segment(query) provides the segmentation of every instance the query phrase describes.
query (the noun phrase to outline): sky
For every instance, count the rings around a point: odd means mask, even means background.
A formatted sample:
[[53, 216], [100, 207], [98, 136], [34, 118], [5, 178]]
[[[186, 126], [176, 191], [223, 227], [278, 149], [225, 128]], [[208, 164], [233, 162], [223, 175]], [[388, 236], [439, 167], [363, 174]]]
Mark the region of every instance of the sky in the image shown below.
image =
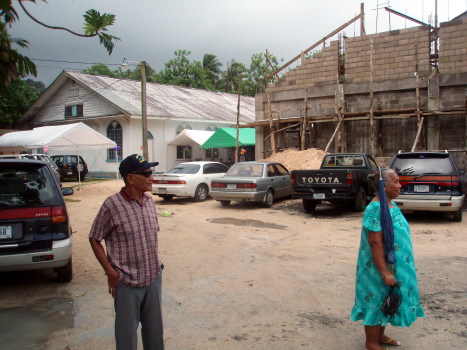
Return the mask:
[[[21, 19], [10, 29], [10, 36], [29, 40], [29, 48], [18, 50], [33, 60], [38, 70], [38, 76], [32, 79], [41, 81], [48, 87], [64, 68], [79, 71], [97, 63], [103, 63], [116, 70], [126, 57], [133, 69], [138, 65], [132, 62], [145, 61], [157, 71], [163, 69], [166, 62], [173, 58], [175, 50], [187, 50], [191, 52], [190, 59], [201, 61], [206, 53], [214, 54], [223, 65], [220, 69], [225, 70], [228, 62], [234, 59], [249, 66], [252, 54], [269, 52], [285, 63], [360, 13], [360, 2], [365, 4], [365, 25], [367, 34], [411, 27], [418, 25], [384, 10], [385, 6], [427, 23], [434, 18], [436, 0], [219, 0], [134, 0], [130, 2], [121, 0], [48, 0], [47, 3], [37, 0], [36, 4], [23, 2], [28, 11], [39, 20], [49, 25], [59, 26], [83, 33], [83, 14], [89, 9], [116, 15], [116, 23], [109, 28], [109, 33], [120, 38], [110, 56], [97, 38], [78, 38], [64, 31], [47, 29], [32, 21], [23, 11], [17, 3], [13, 1]], [[467, 10], [467, 0], [438, 0], [438, 22], [446, 22]], [[360, 23], [356, 22], [345, 29], [345, 35], [351, 37], [359, 34]]]

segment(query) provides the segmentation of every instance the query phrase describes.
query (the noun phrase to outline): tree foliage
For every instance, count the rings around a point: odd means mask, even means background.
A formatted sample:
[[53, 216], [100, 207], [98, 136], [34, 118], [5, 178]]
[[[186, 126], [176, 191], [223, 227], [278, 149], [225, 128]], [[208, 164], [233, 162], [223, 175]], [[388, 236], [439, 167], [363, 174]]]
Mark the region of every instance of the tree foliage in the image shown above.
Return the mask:
[[167, 84], [211, 90], [215, 90], [215, 86], [212, 82], [210, 75], [203, 67], [200, 61], [191, 61], [188, 57], [192, 52], [185, 50], [178, 50], [174, 52], [175, 57], [165, 64], [165, 68], [158, 73], [156, 78], [157, 82]]
[[7, 87], [0, 88], [0, 122], [5, 123], [12, 127], [36, 100], [45, 88], [44, 84], [40, 82], [36, 82], [29, 79], [27, 81], [16, 79], [10, 83]]
[[[22, 55], [15, 49], [11, 46], [16, 45], [23, 48], [27, 48], [29, 43], [25, 39], [13, 38], [8, 34], [8, 27], [12, 25], [15, 21], [19, 20], [19, 16], [12, 4], [12, 0], [0, 0], [0, 86], [5, 87], [18, 78], [30, 75], [37, 76], [36, 65], [27, 57]], [[74, 35], [82, 37], [93, 37], [97, 36], [110, 55], [114, 47], [114, 42], [120, 39], [107, 33], [107, 28], [115, 23], [115, 15], [103, 13], [102, 15], [97, 11], [92, 9], [87, 11], [84, 16], [84, 34], [77, 33], [66, 28], [62, 27], [51, 26], [40, 21], [29, 13], [23, 4], [23, 0], [19, 0], [19, 4], [24, 11], [32, 20], [41, 25], [48, 28], [58, 30], [64, 30]], [[34, 4], [37, 0], [28, 0]]]

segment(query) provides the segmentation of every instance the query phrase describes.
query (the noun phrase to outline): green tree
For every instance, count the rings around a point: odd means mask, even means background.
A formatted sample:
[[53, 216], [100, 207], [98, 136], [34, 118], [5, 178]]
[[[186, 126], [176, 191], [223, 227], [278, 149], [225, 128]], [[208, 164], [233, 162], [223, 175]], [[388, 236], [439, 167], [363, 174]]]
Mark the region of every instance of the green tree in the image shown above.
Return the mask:
[[[261, 93], [265, 91], [266, 83], [266, 76], [270, 74], [279, 68], [278, 59], [274, 55], [268, 54], [268, 69], [266, 69], [266, 59], [265, 55], [261, 53], [257, 53], [252, 55], [250, 65], [243, 83], [245, 87], [242, 87], [242, 94], [250, 96], [254, 96], [258, 93]], [[274, 76], [270, 81], [274, 81]]]
[[214, 86], [218, 85], [219, 78], [220, 73], [221, 75], [221, 68], [222, 64], [218, 59], [216, 55], [210, 54], [205, 54], [203, 57], [203, 67], [208, 74]]
[[167, 84], [211, 90], [216, 90], [207, 71], [203, 67], [200, 61], [190, 61], [188, 57], [192, 52], [185, 50], [178, 50], [174, 52], [175, 57], [165, 64], [165, 68], [157, 74], [156, 82]]
[[114, 71], [113, 71], [107, 66], [103, 63], [97, 63], [83, 70], [82, 69], [82, 73], [98, 75], [102, 75], [112, 77], [116, 77], [116, 75]]
[[[10, 83], [7, 87], [0, 88], [0, 122], [8, 124], [10, 128], [15, 125], [21, 116], [25, 113], [38, 97], [42, 91], [36, 87], [25, 81], [17, 79]], [[43, 86], [44, 84], [40, 82], [34, 82], [39, 83]]]
[[[12, 0], [0, 0], [0, 86], [6, 86], [19, 77], [29, 75], [37, 76], [36, 65], [27, 57], [19, 54], [17, 50], [11, 47], [15, 44], [23, 48], [27, 48], [29, 43], [25, 39], [13, 38], [8, 34], [8, 26], [10, 26], [19, 19], [18, 13], [12, 5]], [[28, 17], [37, 23], [45, 27], [56, 30], [64, 30], [74, 35], [82, 37], [98, 37], [100, 42], [106, 49], [110, 56], [114, 47], [114, 42], [120, 39], [107, 33], [107, 28], [115, 23], [115, 15], [104, 13], [102, 15], [97, 11], [93, 9], [89, 10], [83, 15], [84, 19], [84, 34], [80, 34], [63, 27], [50, 26], [38, 20], [27, 11], [23, 4], [23, 0], [19, 0], [18, 3]], [[36, 0], [28, 0], [31, 2], [36, 2]], [[39, 0], [45, 2], [47, 0]]]

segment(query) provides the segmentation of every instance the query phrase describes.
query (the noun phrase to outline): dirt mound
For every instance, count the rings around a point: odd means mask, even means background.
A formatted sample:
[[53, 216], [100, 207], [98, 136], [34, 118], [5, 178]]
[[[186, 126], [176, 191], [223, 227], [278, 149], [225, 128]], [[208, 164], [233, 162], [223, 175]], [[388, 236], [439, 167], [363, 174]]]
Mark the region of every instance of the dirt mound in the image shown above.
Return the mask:
[[313, 169], [318, 169], [320, 166], [323, 158], [326, 153], [323, 150], [312, 148], [306, 150], [300, 151], [294, 148], [289, 148], [281, 152], [276, 153], [263, 160], [270, 161], [275, 161], [281, 163], [290, 171], [294, 170]]

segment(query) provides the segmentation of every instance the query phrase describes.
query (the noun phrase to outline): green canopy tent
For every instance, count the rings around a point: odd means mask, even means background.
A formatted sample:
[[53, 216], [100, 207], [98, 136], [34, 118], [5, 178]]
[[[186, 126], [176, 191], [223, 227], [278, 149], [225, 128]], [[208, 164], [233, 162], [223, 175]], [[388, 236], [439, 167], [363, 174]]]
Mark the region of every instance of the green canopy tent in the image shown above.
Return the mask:
[[[231, 148], [236, 146], [236, 128], [218, 128], [214, 133], [208, 140], [201, 145], [201, 149], [218, 148]], [[246, 146], [255, 146], [255, 128], [239, 128], [239, 141], [238, 143], [239, 147]]]

